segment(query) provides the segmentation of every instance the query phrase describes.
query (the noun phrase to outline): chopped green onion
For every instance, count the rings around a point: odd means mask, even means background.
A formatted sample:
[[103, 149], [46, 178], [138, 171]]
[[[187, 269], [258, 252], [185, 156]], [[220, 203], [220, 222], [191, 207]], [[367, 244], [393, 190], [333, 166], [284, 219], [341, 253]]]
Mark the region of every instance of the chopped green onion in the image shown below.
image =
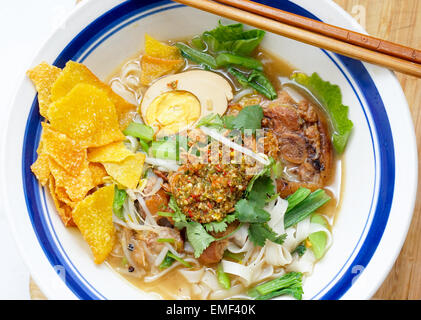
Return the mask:
[[240, 56], [228, 53], [220, 53], [216, 58], [216, 62], [219, 68], [220, 67], [224, 67], [230, 65], [236, 65], [244, 67], [248, 69], [254, 69], [258, 70], [263, 71], [263, 66], [261, 62], [259, 60], [249, 57]]
[[253, 70], [249, 76], [247, 76], [240, 71], [234, 68], [230, 67], [228, 68], [228, 72], [235, 76], [241, 85], [245, 87], [251, 87], [265, 96], [270, 99], [273, 100], [277, 98], [277, 94], [269, 79], [262, 72], [257, 70]]
[[192, 265], [181, 258], [175, 255], [171, 252], [170, 251], [167, 253], [167, 257], [168, 256], [184, 265], [186, 267], [191, 268], [192, 266]]
[[157, 241], [159, 243], [175, 243], [175, 239], [173, 238], [158, 238]]
[[145, 151], [147, 153], [149, 152], [149, 148], [150, 148], [149, 144], [144, 141], [145, 140], [139, 139], [139, 142], [143, 151]]
[[277, 179], [281, 178], [283, 171], [283, 166], [281, 161], [274, 161], [271, 167], [273, 176], [276, 180]]
[[168, 217], [172, 217], [174, 214], [175, 213], [165, 212], [160, 211], [157, 213], [159, 216]]
[[197, 35], [198, 36], [193, 37], [191, 41], [194, 47], [199, 50], [201, 51], [205, 51], [206, 49], [206, 45], [203, 40], [201, 36]]
[[303, 220], [331, 199], [324, 190], [318, 189], [312, 193], [306, 198], [297, 205], [295, 207], [285, 214], [284, 219], [285, 230], [286, 229], [294, 225]]
[[231, 288], [231, 281], [229, 275], [223, 271], [223, 267], [221, 262], [218, 266], [217, 271], [217, 278], [219, 283], [223, 288], [227, 290]]
[[162, 159], [177, 160], [177, 147], [176, 142], [171, 140], [166, 140], [168, 141], [153, 141], [149, 150], [153, 157]]
[[129, 126], [122, 132], [127, 136], [133, 136], [138, 138], [144, 141], [145, 142], [150, 142], [153, 140], [154, 134], [154, 129], [149, 126], [142, 124], [134, 122], [133, 122], [129, 124]]
[[250, 290], [248, 294], [254, 298], [258, 300], [263, 300], [286, 294], [292, 295], [297, 299], [301, 299], [303, 291], [302, 288], [302, 273], [296, 272], [290, 272], [281, 277], [267, 282], [259, 285]]
[[228, 250], [227, 249], [224, 253], [224, 257], [227, 258], [228, 258], [241, 263], [244, 258], [245, 253], [233, 253]]
[[306, 188], [300, 187], [295, 193], [291, 195], [287, 198], [288, 202], [288, 207], [287, 212], [291, 211], [293, 208], [304, 200], [311, 194], [311, 190]]
[[218, 67], [216, 61], [214, 57], [208, 54], [190, 47], [187, 45], [183, 43], [180, 42], [176, 44], [176, 46], [181, 52], [184, 57], [190, 60], [203, 65], [209, 69], [217, 69]]
[[123, 211], [123, 205], [127, 197], [127, 194], [125, 190], [123, 189], [118, 189], [117, 186], [115, 188], [113, 204], [113, 211], [114, 213], [119, 219], [124, 220]]

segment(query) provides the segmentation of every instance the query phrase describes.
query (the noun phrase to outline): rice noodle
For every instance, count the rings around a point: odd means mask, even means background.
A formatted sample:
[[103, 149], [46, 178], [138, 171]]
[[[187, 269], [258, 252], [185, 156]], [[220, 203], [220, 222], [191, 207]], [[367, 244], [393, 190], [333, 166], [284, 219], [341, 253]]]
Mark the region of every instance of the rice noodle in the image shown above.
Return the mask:
[[139, 144], [138, 139], [132, 136], [126, 136], [126, 140], [128, 140], [129, 150], [133, 152], [134, 154], [139, 148]]
[[[144, 282], [149, 283], [157, 280], [170, 271], [176, 268], [181, 265], [182, 265], [180, 262], [176, 261], [168, 268], [162, 271], [157, 274], [150, 276], [148, 276], [144, 277]], [[188, 258], [183, 259], [187, 262], [190, 262], [195, 264], [198, 262], [194, 259]]]
[[146, 156], [145, 162], [154, 166], [157, 166], [160, 171], [177, 171], [179, 167], [179, 166], [175, 160], [169, 160], [154, 158]]
[[271, 162], [267, 159], [267, 155], [261, 154], [256, 153], [250, 149], [244, 147], [236, 143], [225, 137], [213, 129], [208, 128], [204, 126], [200, 127], [200, 129], [206, 134], [214, 139], [219, 141], [224, 144], [230, 148], [249, 156], [259, 162], [267, 166]]
[[114, 79], [111, 83], [111, 89], [117, 94], [127, 101], [135, 105], [138, 105], [138, 100], [137, 102], [136, 96], [133, 92], [128, 90], [118, 79]]
[[182, 269], [178, 270], [179, 273], [184, 276], [185, 279], [190, 283], [199, 283], [201, 280], [204, 274], [205, 270], [205, 268], [202, 268], [198, 270], [190, 270]]
[[154, 266], [158, 266], [162, 263], [165, 258], [167, 254], [169, 249], [166, 247], [165, 246], [157, 256], [155, 260]]
[[254, 93], [254, 89], [252, 88], [246, 88], [237, 93], [234, 97], [232, 101], [233, 103], [237, 103], [238, 102], [244, 97], [248, 95], [250, 95]]

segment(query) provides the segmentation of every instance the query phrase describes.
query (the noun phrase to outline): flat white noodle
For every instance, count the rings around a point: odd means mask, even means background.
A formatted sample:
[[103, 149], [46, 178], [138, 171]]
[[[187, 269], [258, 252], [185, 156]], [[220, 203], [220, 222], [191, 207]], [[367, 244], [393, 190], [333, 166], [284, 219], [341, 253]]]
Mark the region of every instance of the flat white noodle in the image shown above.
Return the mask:
[[211, 293], [210, 295], [210, 299], [215, 300], [219, 300], [226, 299], [233, 296], [241, 294], [244, 290], [245, 289], [243, 285], [240, 284], [236, 284], [229, 289], [228, 290], [224, 289], [217, 290]]
[[[248, 231], [249, 225], [247, 224], [243, 224], [240, 228], [233, 236], [231, 239], [237, 246], [243, 247], [245, 244], [247, 240], [248, 236]], [[234, 253], [236, 252], [232, 251], [230, 251]]]
[[190, 283], [199, 283], [201, 280], [204, 274], [205, 270], [205, 268], [202, 268], [198, 270], [194, 270], [180, 269], [177, 271]]
[[288, 201], [279, 197], [275, 200], [265, 208], [270, 214], [271, 218], [268, 222], [268, 224], [272, 229], [274, 231], [279, 235], [284, 233], [285, 232], [284, 225], [284, 216], [286, 211], [288, 207]]
[[121, 83], [119, 79], [113, 79], [111, 83], [111, 89], [117, 94], [130, 103], [135, 104], [133, 105], [138, 105], [138, 103], [134, 93], [130, 91]]
[[232, 101], [233, 103], [237, 103], [238, 102], [244, 97], [248, 95], [250, 95], [254, 93], [254, 89], [250, 88], [246, 88], [237, 93], [234, 97]]
[[277, 244], [270, 241], [267, 241], [265, 248], [266, 252], [265, 253], [265, 259], [268, 264], [275, 266], [283, 266], [287, 265], [291, 263], [293, 259], [292, 256], [289, 251], [284, 246], [280, 245]]
[[300, 258], [297, 254], [295, 259], [285, 268], [290, 272], [294, 271], [296, 272], [300, 272], [304, 274], [309, 275], [312, 273], [314, 265], [316, 261], [316, 259], [312, 251], [313, 250], [306, 250], [304, 254]]
[[[222, 288], [219, 283], [216, 275], [214, 272], [208, 269], [209, 270], [206, 270], [200, 282], [206, 285], [213, 291], [219, 290], [222, 289]], [[225, 267], [224, 270], [225, 272]]]

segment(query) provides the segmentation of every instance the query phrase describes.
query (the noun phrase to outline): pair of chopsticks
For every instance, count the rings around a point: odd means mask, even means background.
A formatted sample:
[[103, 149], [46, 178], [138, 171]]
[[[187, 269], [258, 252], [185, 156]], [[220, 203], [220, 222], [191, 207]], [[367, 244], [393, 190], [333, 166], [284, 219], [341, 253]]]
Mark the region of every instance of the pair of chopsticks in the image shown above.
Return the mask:
[[283, 36], [346, 56], [388, 68], [406, 74], [421, 78], [421, 51], [394, 43], [327, 24], [254, 2], [247, 0], [173, 0], [175, 1], [196, 8], [258, 28]]

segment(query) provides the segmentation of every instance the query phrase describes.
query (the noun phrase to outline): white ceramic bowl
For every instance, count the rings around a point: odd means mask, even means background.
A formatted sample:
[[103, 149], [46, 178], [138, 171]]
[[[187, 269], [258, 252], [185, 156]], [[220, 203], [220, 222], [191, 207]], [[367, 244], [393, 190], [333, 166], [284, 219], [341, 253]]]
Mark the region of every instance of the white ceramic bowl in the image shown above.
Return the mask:
[[[347, 58], [269, 33], [263, 42], [263, 46], [276, 53], [306, 73], [317, 72], [324, 79], [339, 85], [343, 93], [343, 102], [350, 107], [349, 115], [355, 127], [344, 157], [346, 166], [344, 177], [345, 190], [342, 207], [333, 230], [334, 244], [306, 282], [304, 288], [306, 299], [365, 299], [371, 297], [389, 272], [403, 244], [412, 215], [417, 185], [417, 155], [413, 126], [405, 99], [399, 83], [390, 71]], [[51, 200], [30, 172], [30, 165], [34, 162], [41, 129], [35, 90], [29, 79], [24, 77], [16, 94], [4, 138], [2, 171], [3, 193], [10, 222], [24, 258], [33, 276], [47, 297], [57, 299], [134, 299], [151, 298], [127, 282], [105, 265], [97, 266], [93, 263], [90, 251], [77, 230], [65, 229], [55, 213]], [[85, 1], [72, 12], [64, 23], [46, 42], [33, 62], [33, 67], [43, 60], [61, 67], [69, 60], [83, 62], [104, 80], [125, 60], [142, 49], [144, 33], [149, 33], [163, 40], [191, 36], [212, 28], [217, 24], [219, 17], [168, 1], [104, 0]], [[263, 1], [282, 9], [344, 27], [364, 32], [355, 21], [330, 0]]]

